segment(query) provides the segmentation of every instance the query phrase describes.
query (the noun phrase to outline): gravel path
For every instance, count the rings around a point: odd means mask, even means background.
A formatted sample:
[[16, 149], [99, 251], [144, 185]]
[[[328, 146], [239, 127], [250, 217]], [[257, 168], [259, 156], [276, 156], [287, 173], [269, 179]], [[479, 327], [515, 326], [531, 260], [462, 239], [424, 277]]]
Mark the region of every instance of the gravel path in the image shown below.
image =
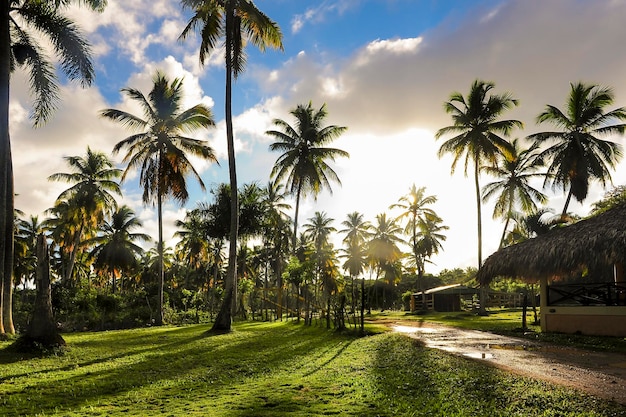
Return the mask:
[[599, 352], [541, 344], [524, 339], [502, 336], [480, 331], [466, 330], [427, 323], [396, 322], [388, 324], [393, 330], [420, 340], [428, 347], [442, 350], [484, 362], [493, 366], [523, 375], [575, 388], [596, 396], [618, 402], [626, 405], [626, 354]]

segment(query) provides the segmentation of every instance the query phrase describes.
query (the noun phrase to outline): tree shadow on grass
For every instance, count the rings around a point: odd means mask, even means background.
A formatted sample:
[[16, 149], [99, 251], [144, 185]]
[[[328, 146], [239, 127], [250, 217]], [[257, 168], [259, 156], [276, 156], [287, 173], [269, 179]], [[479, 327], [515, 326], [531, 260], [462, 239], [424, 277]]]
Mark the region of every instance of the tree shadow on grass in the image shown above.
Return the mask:
[[[311, 351], [319, 342], [319, 338], [308, 338], [300, 343], [289, 343], [291, 338], [297, 338], [298, 329], [284, 326], [274, 331], [256, 331], [252, 328], [220, 337], [206, 338], [201, 331], [169, 342], [157, 343], [148, 347], [131, 351], [119, 351], [110, 355], [59, 367], [51, 366], [46, 369], [34, 370], [6, 376], [4, 380], [9, 382], [3, 395], [7, 400], [0, 408], [0, 415], [19, 415], [33, 413], [76, 412], [82, 407], [95, 404], [106, 404], [110, 408], [128, 405], [131, 391], [152, 398], [152, 403], [143, 402], [141, 412], [149, 415], [154, 407], [160, 407], [168, 401], [177, 401], [185, 396], [198, 395], [218, 389], [226, 390], [240, 386], [242, 379], [265, 374], [295, 357]], [[115, 343], [114, 338], [105, 343]]]

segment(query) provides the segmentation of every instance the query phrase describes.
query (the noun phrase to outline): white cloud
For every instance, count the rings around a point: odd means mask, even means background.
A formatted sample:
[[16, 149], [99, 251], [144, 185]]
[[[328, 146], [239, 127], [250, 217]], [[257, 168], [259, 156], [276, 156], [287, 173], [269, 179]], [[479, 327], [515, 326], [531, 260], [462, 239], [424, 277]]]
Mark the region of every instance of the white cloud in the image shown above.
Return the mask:
[[324, 0], [317, 6], [308, 8], [304, 13], [294, 16], [291, 23], [291, 33], [298, 33], [307, 24], [317, 24], [324, 21], [330, 14], [341, 15], [347, 10], [358, 5], [358, 0], [336, 0], [332, 1], [328, 0]]

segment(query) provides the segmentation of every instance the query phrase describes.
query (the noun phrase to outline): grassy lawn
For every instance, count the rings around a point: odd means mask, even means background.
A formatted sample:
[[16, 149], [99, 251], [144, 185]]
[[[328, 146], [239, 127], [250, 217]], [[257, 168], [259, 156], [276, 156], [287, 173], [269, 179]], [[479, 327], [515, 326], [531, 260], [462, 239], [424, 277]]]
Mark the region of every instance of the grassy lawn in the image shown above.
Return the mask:
[[26, 358], [7, 349], [8, 342], [0, 342], [0, 416], [145, 416], [149, 415], [180, 416], [446, 416], [626, 416], [626, 407], [582, 395], [574, 391], [511, 375], [470, 360], [423, 348], [411, 339], [396, 334], [382, 333], [361, 338], [289, 323], [239, 323], [231, 334], [206, 336], [207, 326], [170, 327], [65, 335], [69, 349], [64, 355], [41, 358]]

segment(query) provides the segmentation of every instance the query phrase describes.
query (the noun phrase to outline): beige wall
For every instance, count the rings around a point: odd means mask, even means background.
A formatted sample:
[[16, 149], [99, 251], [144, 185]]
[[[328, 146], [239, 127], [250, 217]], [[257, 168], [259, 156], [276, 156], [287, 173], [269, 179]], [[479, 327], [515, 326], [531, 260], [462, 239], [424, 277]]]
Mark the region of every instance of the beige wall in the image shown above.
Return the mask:
[[588, 335], [613, 336], [626, 337], [626, 307], [620, 306], [615, 306], [605, 307], [601, 306], [587, 307], [580, 306], [570, 307], [548, 306], [541, 310], [541, 315], [542, 331], [550, 332], [577, 333]]

